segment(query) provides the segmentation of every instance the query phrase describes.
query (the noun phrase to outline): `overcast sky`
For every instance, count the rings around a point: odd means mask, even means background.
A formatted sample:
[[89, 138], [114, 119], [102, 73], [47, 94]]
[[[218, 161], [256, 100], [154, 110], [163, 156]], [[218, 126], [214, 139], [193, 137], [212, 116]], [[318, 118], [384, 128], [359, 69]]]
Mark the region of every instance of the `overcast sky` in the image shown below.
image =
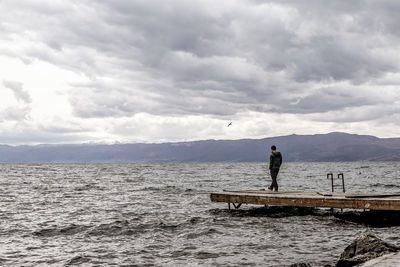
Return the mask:
[[206, 0], [0, 0], [0, 144], [72, 143], [101, 142], [155, 142], [218, 139], [258, 138], [294, 134], [312, 134], [336, 131], [385, 137], [400, 137], [400, 19], [400, 0], [359, 1], [355, 0], [316, 1]]

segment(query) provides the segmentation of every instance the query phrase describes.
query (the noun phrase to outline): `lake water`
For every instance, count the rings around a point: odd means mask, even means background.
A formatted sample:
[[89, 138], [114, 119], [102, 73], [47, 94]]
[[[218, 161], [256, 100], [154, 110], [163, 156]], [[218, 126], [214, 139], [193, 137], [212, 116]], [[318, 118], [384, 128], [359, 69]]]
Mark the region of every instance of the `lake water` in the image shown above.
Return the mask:
[[[225, 189], [237, 190], [266, 188], [270, 182], [266, 163], [226, 163], [192, 164], [38, 164], [0, 165], [0, 265], [9, 266], [163, 266], [287, 266], [293, 263], [305, 261], [312, 262], [317, 266], [335, 262], [343, 249], [357, 237], [368, 233], [373, 234], [393, 244], [400, 245], [399, 226], [378, 228], [340, 220], [327, 211], [304, 214], [279, 210], [271, 210], [250, 205], [243, 205], [240, 210], [229, 211], [226, 203], [210, 203], [209, 192]], [[330, 181], [326, 177], [327, 172], [344, 172], [347, 192], [400, 192], [400, 163], [386, 162], [382, 163], [356, 162], [352, 163], [284, 163], [278, 178], [280, 190], [330, 191]]]

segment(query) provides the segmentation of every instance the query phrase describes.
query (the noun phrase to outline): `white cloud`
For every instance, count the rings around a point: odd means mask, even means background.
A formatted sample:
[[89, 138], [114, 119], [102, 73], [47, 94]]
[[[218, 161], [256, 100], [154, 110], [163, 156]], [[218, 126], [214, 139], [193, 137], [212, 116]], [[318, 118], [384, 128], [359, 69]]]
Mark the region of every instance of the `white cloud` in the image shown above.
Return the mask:
[[13, 92], [17, 100], [22, 101], [27, 104], [31, 103], [31, 98], [29, 94], [26, 90], [23, 89], [23, 84], [19, 82], [13, 81], [8, 81], [4, 80], [3, 83], [5, 87], [11, 89]]
[[0, 122], [3, 121], [19, 121], [27, 119], [28, 116], [30, 111], [30, 108], [26, 107], [9, 107], [5, 109], [0, 111]]

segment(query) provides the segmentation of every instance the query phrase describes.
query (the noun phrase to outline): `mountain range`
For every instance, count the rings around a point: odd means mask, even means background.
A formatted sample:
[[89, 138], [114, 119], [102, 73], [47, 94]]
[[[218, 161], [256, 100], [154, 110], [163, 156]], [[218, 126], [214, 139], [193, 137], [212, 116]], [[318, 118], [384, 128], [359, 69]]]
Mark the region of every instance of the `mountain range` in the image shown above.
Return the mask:
[[268, 161], [271, 145], [276, 145], [278, 149], [283, 155], [284, 161], [291, 162], [320, 162], [353, 161], [400, 161], [400, 138], [379, 138], [374, 136], [350, 134], [338, 132], [334, 132], [326, 134], [306, 135], [293, 135], [255, 139], [227, 140], [209, 140], [186, 142], [147, 144], [114, 144], [110, 145], [98, 144], [37, 145], [33, 146], [24, 145], [18, 146], [0, 145], [0, 163], [75, 163], [108, 162], [112, 163], [121, 162], [263, 162]]

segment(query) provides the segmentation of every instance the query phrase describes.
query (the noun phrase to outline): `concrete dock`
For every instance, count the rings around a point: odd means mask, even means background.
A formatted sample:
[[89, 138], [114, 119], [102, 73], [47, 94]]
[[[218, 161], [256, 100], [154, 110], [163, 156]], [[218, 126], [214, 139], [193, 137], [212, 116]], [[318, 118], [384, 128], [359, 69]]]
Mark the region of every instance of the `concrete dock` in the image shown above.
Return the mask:
[[231, 205], [236, 208], [238, 208], [243, 204], [265, 205], [278, 206], [311, 207], [332, 208], [339, 208], [379, 210], [400, 210], [400, 193], [365, 193], [361, 194], [321, 192], [282, 191], [274, 192], [267, 190], [246, 190], [242, 191], [230, 191], [214, 192], [209, 195], [212, 202], [221, 202], [228, 203], [230, 209]]
[[361, 267], [393, 267], [400, 266], [400, 253], [390, 253], [375, 259], [373, 259], [364, 263], [359, 266]]

